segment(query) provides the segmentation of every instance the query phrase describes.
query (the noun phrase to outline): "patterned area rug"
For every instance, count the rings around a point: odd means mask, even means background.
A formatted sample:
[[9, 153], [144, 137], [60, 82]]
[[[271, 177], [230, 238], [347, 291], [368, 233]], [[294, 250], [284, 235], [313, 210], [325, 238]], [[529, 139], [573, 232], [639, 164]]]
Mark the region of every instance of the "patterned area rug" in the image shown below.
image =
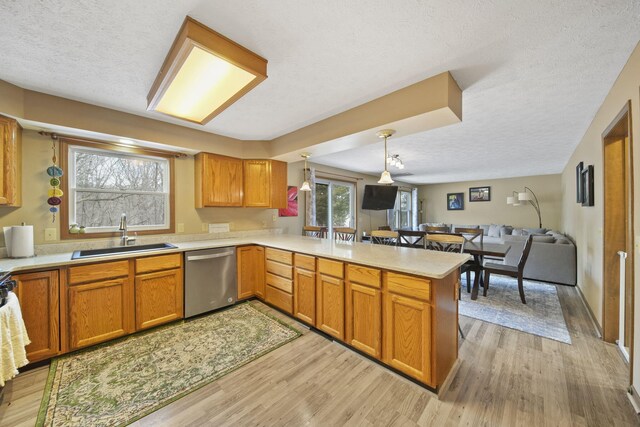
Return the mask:
[[126, 425], [168, 404], [300, 336], [298, 331], [260, 312], [248, 302], [211, 315], [172, 325], [75, 354], [58, 358], [52, 362], [36, 426], [115, 426]]
[[571, 339], [565, 321], [555, 285], [524, 280], [524, 288], [527, 304], [522, 304], [519, 295], [516, 279], [504, 276], [492, 275], [487, 297], [482, 297], [482, 289], [481, 287], [477, 301], [470, 300], [470, 294], [466, 292], [466, 280], [463, 279], [462, 290], [462, 299], [459, 304], [459, 314], [536, 335], [566, 343], [571, 345]]

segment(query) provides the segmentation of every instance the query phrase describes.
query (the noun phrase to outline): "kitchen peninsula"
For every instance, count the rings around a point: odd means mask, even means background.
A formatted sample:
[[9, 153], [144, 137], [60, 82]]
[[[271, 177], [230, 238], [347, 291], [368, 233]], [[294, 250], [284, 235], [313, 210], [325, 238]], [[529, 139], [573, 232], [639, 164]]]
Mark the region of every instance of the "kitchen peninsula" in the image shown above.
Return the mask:
[[72, 260], [69, 252], [24, 259], [1, 259], [0, 269], [10, 271], [19, 282], [18, 295], [24, 307], [38, 307], [37, 311], [25, 310], [25, 320], [32, 343], [27, 349], [30, 362], [42, 360], [183, 318], [183, 251], [237, 246], [238, 300], [257, 298], [328, 336], [437, 391], [453, 367], [458, 355], [458, 313], [459, 267], [470, 258], [466, 255], [357, 243], [337, 243], [330, 240], [287, 235], [263, 235], [249, 238], [207, 240], [178, 243], [172, 249], [104, 256]]

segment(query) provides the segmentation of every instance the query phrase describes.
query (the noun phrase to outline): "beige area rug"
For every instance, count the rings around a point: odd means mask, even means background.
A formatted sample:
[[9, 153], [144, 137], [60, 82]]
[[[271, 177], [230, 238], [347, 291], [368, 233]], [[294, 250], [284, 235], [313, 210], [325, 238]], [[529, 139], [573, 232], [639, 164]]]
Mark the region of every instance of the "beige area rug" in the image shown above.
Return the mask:
[[261, 312], [248, 302], [226, 310], [193, 320], [182, 322], [56, 359], [52, 362], [36, 426], [119, 426], [129, 424], [279, 347], [299, 337], [301, 332]]

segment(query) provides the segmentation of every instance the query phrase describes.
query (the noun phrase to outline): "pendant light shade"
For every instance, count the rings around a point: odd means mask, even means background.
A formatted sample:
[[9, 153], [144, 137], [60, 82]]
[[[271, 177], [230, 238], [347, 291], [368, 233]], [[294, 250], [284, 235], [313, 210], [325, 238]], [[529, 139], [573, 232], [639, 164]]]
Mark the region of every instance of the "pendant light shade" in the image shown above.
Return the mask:
[[307, 179], [307, 160], [310, 156], [310, 154], [306, 153], [300, 154], [302, 155], [300, 156], [304, 158], [304, 165], [303, 174], [304, 180], [299, 190], [302, 191], [311, 191], [311, 188], [309, 183]]
[[384, 169], [378, 182], [380, 184], [393, 184], [394, 182], [392, 179], [390, 174], [387, 169], [388, 158], [387, 147], [387, 138], [391, 136], [396, 132], [392, 129], [384, 129], [377, 132], [376, 135], [380, 138], [384, 138]]

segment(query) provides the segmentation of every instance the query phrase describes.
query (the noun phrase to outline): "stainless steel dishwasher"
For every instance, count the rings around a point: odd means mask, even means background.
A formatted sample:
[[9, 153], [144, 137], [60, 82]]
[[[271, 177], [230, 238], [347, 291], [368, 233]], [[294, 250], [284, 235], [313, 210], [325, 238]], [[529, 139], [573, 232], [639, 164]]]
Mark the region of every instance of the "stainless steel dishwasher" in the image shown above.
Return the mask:
[[235, 303], [237, 298], [236, 247], [225, 247], [223, 248], [209, 249], [186, 252], [185, 257], [186, 262], [185, 273], [185, 317], [190, 317]]

